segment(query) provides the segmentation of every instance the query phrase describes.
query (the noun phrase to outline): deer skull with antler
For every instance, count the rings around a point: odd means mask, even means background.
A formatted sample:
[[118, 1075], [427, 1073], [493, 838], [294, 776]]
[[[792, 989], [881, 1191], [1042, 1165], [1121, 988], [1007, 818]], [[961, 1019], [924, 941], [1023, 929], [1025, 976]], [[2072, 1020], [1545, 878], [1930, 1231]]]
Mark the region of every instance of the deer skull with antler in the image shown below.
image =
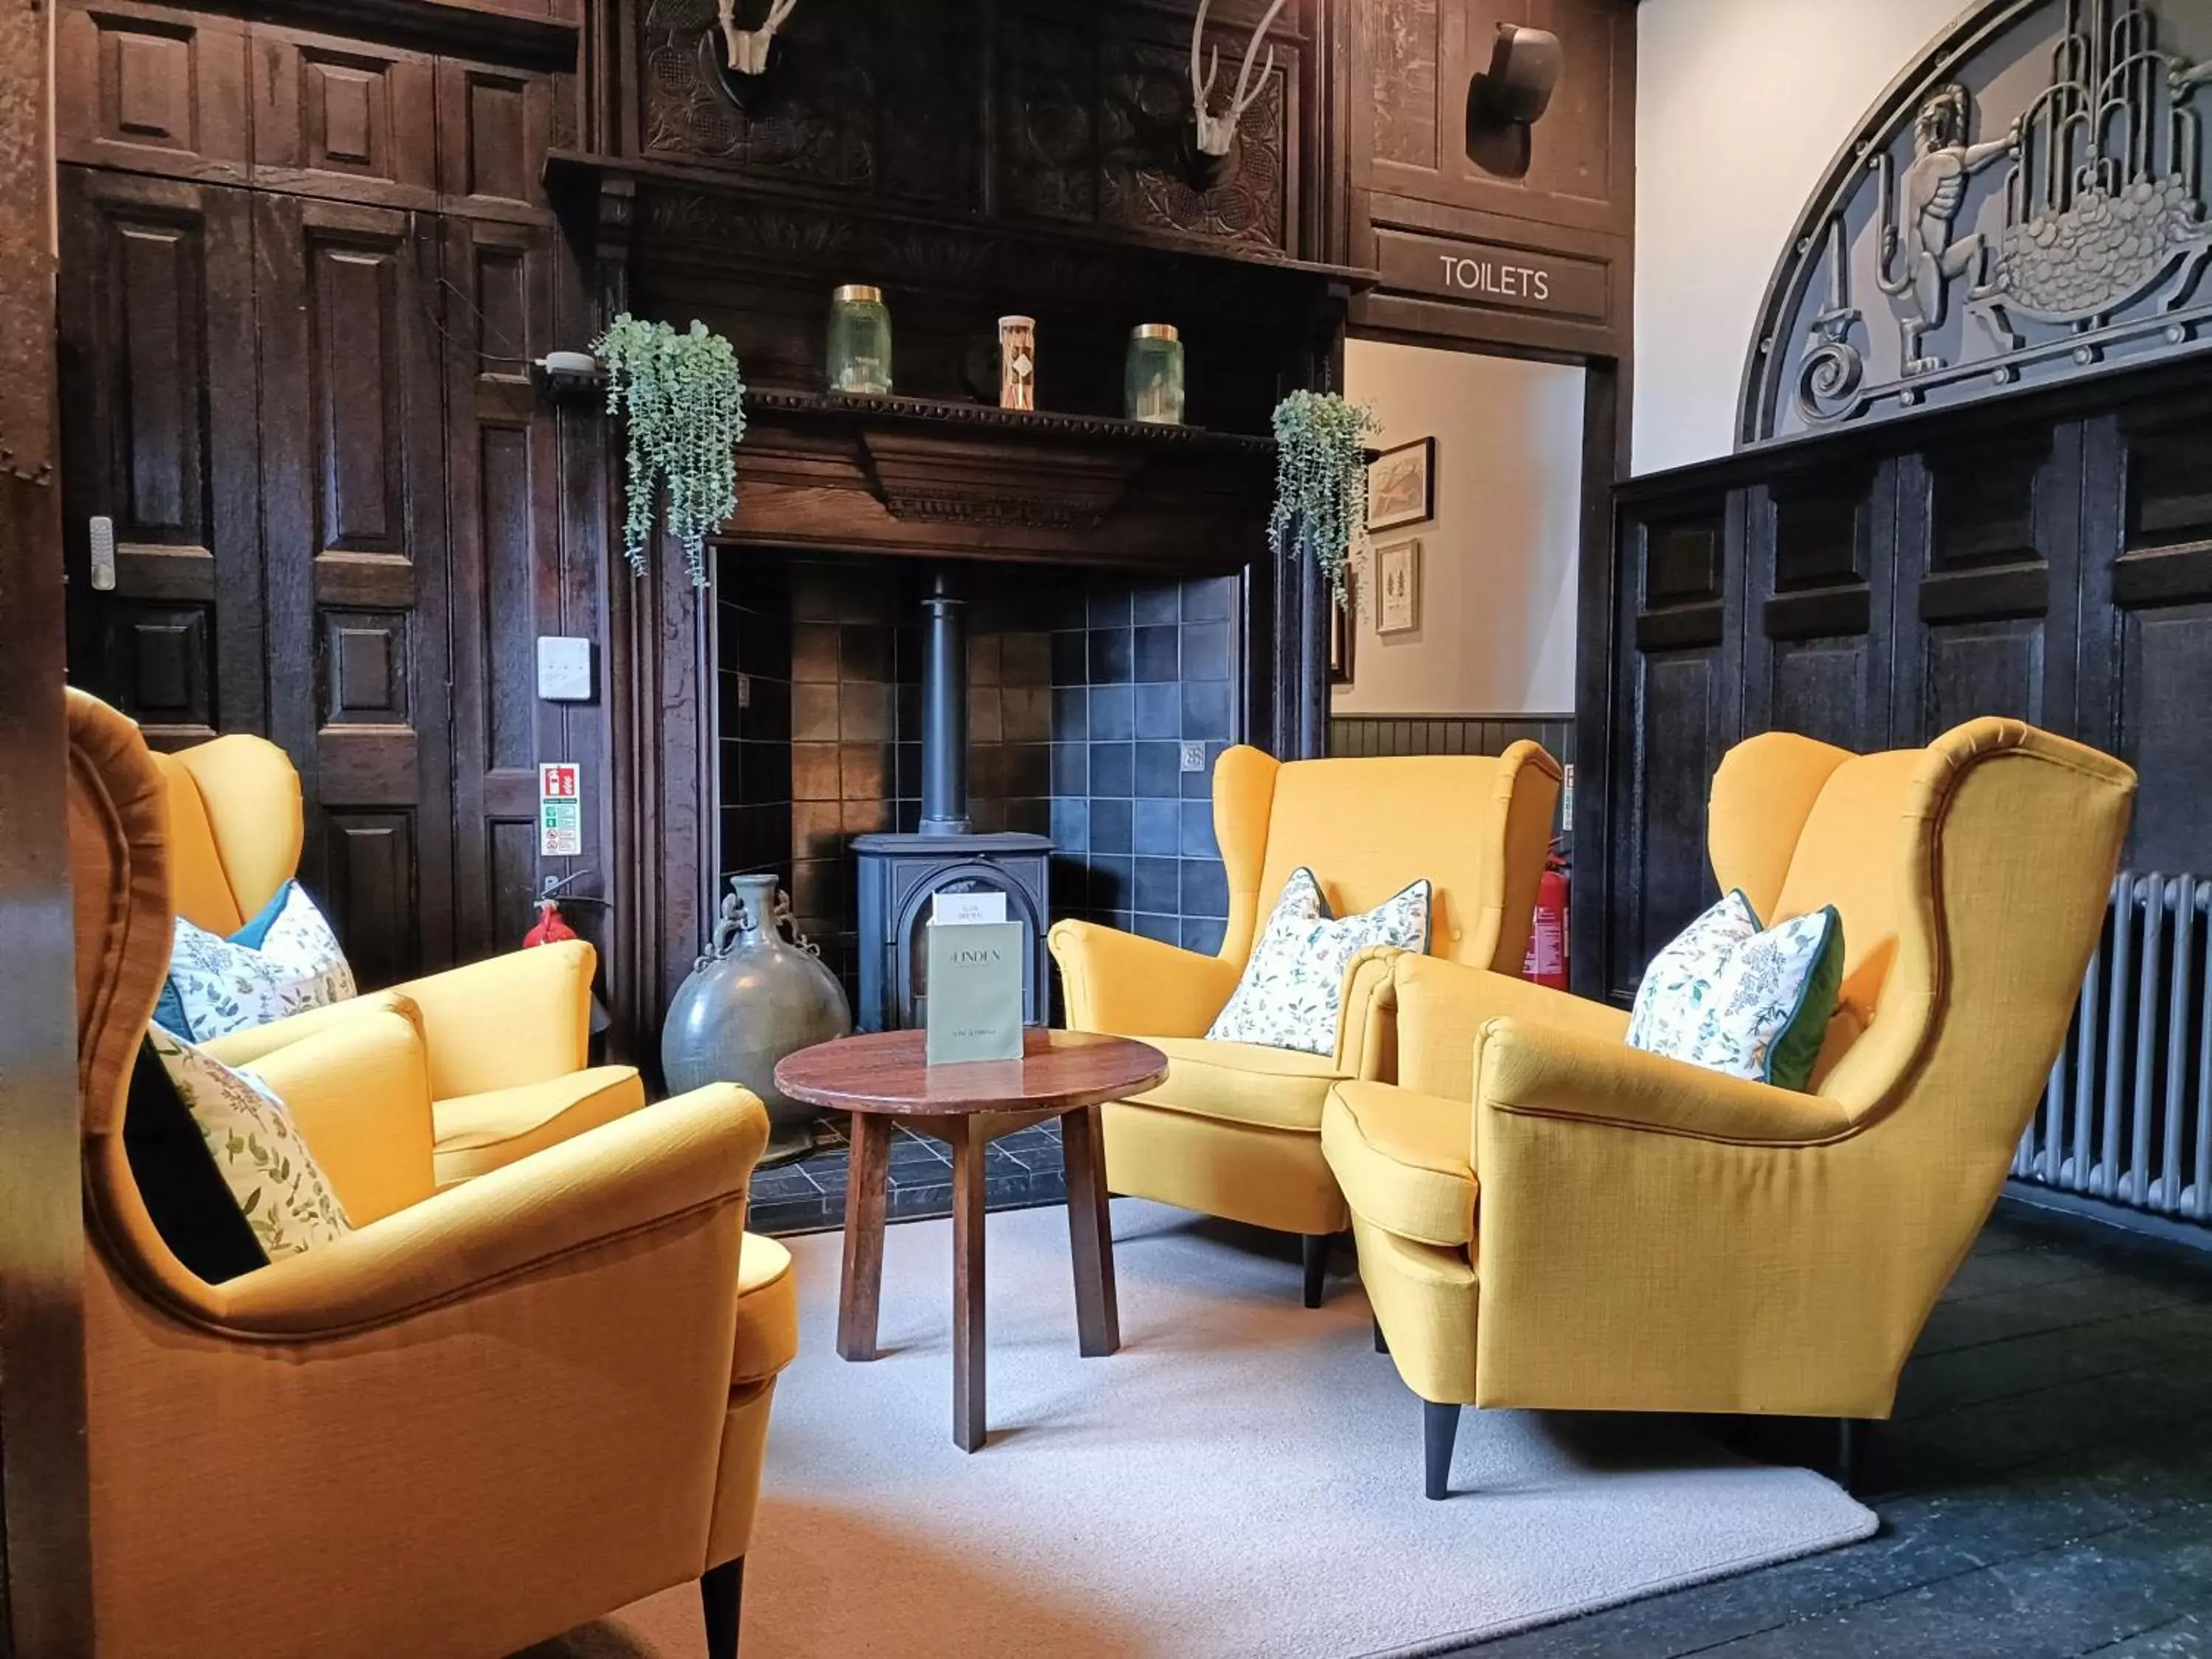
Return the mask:
[[1200, 0], [1193, 27], [1189, 66], [1196, 131], [1196, 147], [1200, 155], [1218, 163], [1230, 155], [1242, 116], [1265, 90], [1275, 58], [1272, 45], [1255, 76], [1254, 58], [1259, 46], [1286, 1], [1275, 0], [1255, 29], [1244, 52], [1228, 109], [1217, 115], [1210, 110], [1210, 98], [1219, 68], [1218, 46], [1211, 52], [1202, 82], [1200, 72], [1204, 25], [1210, 0]]
[[798, 0], [774, 0], [765, 21], [755, 29], [739, 28], [737, 21], [738, 0], [718, 0], [719, 21], [726, 42], [730, 68], [735, 73], [755, 77], [766, 73], [770, 48], [776, 32], [795, 8]]

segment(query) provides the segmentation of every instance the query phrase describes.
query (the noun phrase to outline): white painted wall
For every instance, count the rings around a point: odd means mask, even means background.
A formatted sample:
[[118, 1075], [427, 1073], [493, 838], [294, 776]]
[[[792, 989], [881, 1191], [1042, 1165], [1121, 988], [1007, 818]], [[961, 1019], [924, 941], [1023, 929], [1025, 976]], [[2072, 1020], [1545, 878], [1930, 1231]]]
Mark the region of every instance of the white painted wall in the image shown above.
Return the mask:
[[1413, 633], [1378, 635], [1368, 595], [1360, 595], [1352, 684], [1334, 690], [1336, 714], [1560, 714], [1574, 708], [1576, 582], [1584, 375], [1580, 368], [1354, 339], [1346, 346], [1346, 395], [1375, 409], [1383, 425], [1379, 448], [1433, 434], [1437, 442], [1437, 518], [1377, 536], [1382, 544], [1413, 536], [1422, 541], [1420, 625]]
[[1797, 217], [1830, 161], [1886, 88], [1960, 12], [1965, 0], [1644, 0], [1638, 10], [1637, 199], [1632, 470], [1638, 474], [1707, 459], [1731, 451], [1739, 389], [1760, 301]]

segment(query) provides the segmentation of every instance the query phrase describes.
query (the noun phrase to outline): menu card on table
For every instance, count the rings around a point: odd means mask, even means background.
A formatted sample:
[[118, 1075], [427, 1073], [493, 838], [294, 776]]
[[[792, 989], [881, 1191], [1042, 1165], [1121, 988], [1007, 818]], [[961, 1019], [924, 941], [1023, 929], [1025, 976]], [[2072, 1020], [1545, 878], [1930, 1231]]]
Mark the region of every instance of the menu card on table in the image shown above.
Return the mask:
[[927, 931], [927, 992], [926, 1018], [926, 1064], [932, 1065], [1020, 1059], [1023, 1050], [1023, 964], [1026, 945], [1024, 923], [1006, 920], [1004, 893], [945, 893], [935, 896]]

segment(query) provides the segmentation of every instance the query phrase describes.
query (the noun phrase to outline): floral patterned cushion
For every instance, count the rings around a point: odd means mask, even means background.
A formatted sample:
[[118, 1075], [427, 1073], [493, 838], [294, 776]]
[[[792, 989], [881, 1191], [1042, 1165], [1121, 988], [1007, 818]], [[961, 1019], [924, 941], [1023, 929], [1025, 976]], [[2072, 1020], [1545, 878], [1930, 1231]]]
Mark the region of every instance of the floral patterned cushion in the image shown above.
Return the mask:
[[195, 1124], [220, 1175], [262, 1249], [271, 1261], [327, 1243], [352, 1230], [344, 1211], [284, 1106], [266, 1085], [249, 1072], [232, 1069], [156, 1024], [149, 1028], [146, 1041]]
[[1638, 987], [1626, 1040], [1629, 1045], [1735, 1076], [1801, 1091], [1807, 1088], [1839, 993], [1844, 957], [1843, 923], [1832, 906], [1762, 928], [1747, 897], [1739, 890], [1729, 894], [1696, 920], [1656, 956]]
[[173, 1033], [201, 1042], [350, 998], [356, 994], [356, 981], [330, 926], [296, 882], [288, 882], [264, 909], [237, 933], [225, 939], [179, 917], [176, 923], [169, 976], [156, 1008], [155, 1019]]
[[1417, 881], [1373, 910], [1345, 919], [1332, 919], [1316, 878], [1303, 866], [1290, 876], [1229, 1001], [1206, 1035], [1211, 1040], [1253, 1043], [1320, 1054], [1334, 1054], [1338, 1038], [1344, 973], [1355, 955], [1369, 946], [1392, 945], [1419, 952], [1426, 951], [1429, 938], [1431, 883]]

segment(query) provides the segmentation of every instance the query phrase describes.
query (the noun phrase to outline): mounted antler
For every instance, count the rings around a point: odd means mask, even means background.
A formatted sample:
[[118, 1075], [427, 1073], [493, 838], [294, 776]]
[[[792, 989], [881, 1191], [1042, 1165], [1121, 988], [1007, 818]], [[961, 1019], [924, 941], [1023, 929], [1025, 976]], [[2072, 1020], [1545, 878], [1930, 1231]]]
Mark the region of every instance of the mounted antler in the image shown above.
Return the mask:
[[744, 29], [737, 24], [737, 0], [718, 0], [718, 16], [727, 46], [729, 65], [732, 72], [754, 77], [766, 73], [769, 50], [777, 30], [795, 8], [798, 0], [774, 0], [765, 21], [757, 28]]
[[1272, 45], [1255, 76], [1254, 54], [1286, 1], [1275, 0], [1255, 28], [1245, 49], [1229, 107], [1218, 116], [1210, 112], [1209, 101], [1218, 69], [1218, 47], [1212, 52], [1202, 82], [1200, 75], [1203, 28], [1210, 0], [1200, 0], [1193, 27], [1189, 68], [1197, 135], [1195, 146], [1201, 155], [1218, 160], [1229, 156], [1243, 114], [1264, 90], [1275, 58]]

